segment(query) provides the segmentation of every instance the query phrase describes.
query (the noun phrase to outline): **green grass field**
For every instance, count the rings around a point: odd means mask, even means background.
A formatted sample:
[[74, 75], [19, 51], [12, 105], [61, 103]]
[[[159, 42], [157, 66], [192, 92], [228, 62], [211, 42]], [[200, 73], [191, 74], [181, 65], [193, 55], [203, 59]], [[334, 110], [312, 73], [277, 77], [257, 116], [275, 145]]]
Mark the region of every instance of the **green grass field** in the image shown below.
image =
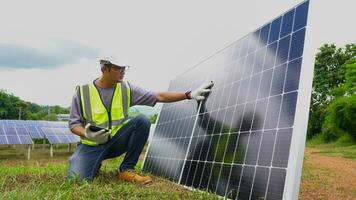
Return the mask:
[[[41, 145], [37, 145], [35, 149], [31, 151], [31, 160], [27, 161], [25, 153], [21, 153], [21, 147], [3, 146], [0, 147], [0, 199], [219, 199], [218, 196], [204, 192], [189, 190], [172, 182], [160, 177], [153, 176], [153, 184], [145, 186], [122, 182], [117, 179], [116, 167], [121, 163], [121, 158], [104, 161], [101, 171], [98, 177], [91, 182], [82, 181], [70, 182], [65, 179], [68, 165], [68, 159], [73, 151], [69, 152], [66, 146], [61, 146], [58, 148], [54, 148], [54, 157], [49, 157], [49, 147], [42, 148]], [[332, 199], [328, 194], [332, 193], [338, 195], [334, 198], [356, 196], [356, 191], [350, 186], [341, 181], [338, 185], [334, 184], [339, 180], [340, 174], [336, 174], [327, 167], [330, 163], [321, 163], [320, 156], [325, 159], [325, 156], [337, 159], [345, 159], [349, 162], [344, 165], [354, 164], [354, 159], [356, 159], [356, 145], [341, 146], [340, 144], [320, 144], [313, 141], [307, 143], [308, 151], [312, 150], [312, 153], [306, 154], [304, 160], [303, 170], [300, 194], [300, 199]], [[138, 171], [141, 167], [143, 157], [143, 153], [137, 167]], [[340, 162], [334, 162], [342, 165], [343, 160]], [[22, 152], [27, 152], [24, 148]], [[345, 176], [350, 176], [350, 174], [345, 174]]]
[[346, 137], [348, 138], [342, 138], [339, 140], [335, 142], [329, 143], [325, 143], [318, 138], [314, 138], [314, 139], [308, 141], [306, 145], [307, 147], [317, 149], [319, 154], [323, 154], [329, 156], [344, 157], [342, 158], [356, 159], [356, 144], [351, 141], [350, 138]]
[[[0, 199], [219, 199], [214, 195], [197, 191], [192, 191], [185, 188], [160, 177], [153, 177], [154, 183], [147, 186], [140, 186], [135, 184], [122, 182], [117, 179], [117, 167], [121, 162], [122, 157], [116, 159], [112, 159], [104, 162], [98, 177], [91, 182], [82, 181], [74, 182], [70, 182], [65, 179], [68, 165], [67, 159], [73, 152], [68, 152], [67, 147], [63, 146], [58, 149], [54, 148], [54, 157], [49, 157], [49, 148], [42, 149], [42, 147], [37, 147], [31, 151], [31, 160], [27, 161], [25, 155], [20, 153], [21, 151], [19, 147], [15, 149], [11, 147], [0, 147]], [[142, 159], [140, 159], [137, 169], [141, 168]]]

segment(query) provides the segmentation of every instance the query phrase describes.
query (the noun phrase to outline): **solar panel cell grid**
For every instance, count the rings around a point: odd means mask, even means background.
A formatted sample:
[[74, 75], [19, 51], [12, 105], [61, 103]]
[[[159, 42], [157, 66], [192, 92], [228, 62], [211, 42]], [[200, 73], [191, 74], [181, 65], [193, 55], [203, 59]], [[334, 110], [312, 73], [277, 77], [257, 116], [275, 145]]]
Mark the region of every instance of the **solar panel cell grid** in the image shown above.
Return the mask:
[[19, 143], [24, 144], [33, 144], [33, 142], [30, 136], [28, 135], [23, 135], [19, 137], [19, 138], [21, 142]]
[[26, 127], [32, 138], [44, 138], [44, 136], [41, 132], [38, 127], [31, 125], [30, 125]]
[[0, 131], [0, 144], [14, 145], [17, 144], [33, 144], [32, 140], [29, 135], [29, 134], [21, 122], [17, 122], [13, 120], [1, 120]]
[[80, 138], [69, 131], [68, 127], [67, 127], [62, 124], [53, 125], [55, 124], [53, 123], [52, 122], [51, 127], [42, 127], [42, 131], [51, 144], [61, 144], [76, 143], [80, 141]]
[[[155, 136], [152, 140], [150, 151], [153, 156], [146, 157], [150, 164], [146, 165], [146, 169], [163, 175], [173, 180], [178, 181], [181, 173], [180, 167], [181, 168], [185, 158], [190, 139], [192, 129], [193, 129], [197, 106], [196, 102], [181, 101], [177, 103], [167, 104], [162, 107], [162, 110], [166, 110], [160, 116], [156, 125]], [[185, 79], [186, 81], [182, 88], [177, 88], [177, 83], [179, 82], [172, 81], [170, 90], [180, 90], [184, 89], [188, 90], [189, 87], [194, 84]], [[190, 77], [188, 73], [186, 77]]]
[[21, 144], [21, 143], [18, 136], [16, 135], [7, 135], [7, 138], [8, 144]]
[[51, 144], [59, 144], [60, 142], [56, 135], [47, 135], [46, 137], [49, 141]]
[[5, 127], [0, 125], [0, 135], [5, 135], [4, 128]]
[[24, 135], [28, 136], [28, 134], [27, 130], [23, 127], [16, 127], [17, 134], [20, 135]]
[[10, 135], [15, 136], [17, 135], [15, 128], [12, 126], [5, 126], [4, 129], [6, 134], [12, 136]]
[[0, 135], [0, 144], [3, 145], [8, 144], [8, 142], [5, 136], [4, 135]]

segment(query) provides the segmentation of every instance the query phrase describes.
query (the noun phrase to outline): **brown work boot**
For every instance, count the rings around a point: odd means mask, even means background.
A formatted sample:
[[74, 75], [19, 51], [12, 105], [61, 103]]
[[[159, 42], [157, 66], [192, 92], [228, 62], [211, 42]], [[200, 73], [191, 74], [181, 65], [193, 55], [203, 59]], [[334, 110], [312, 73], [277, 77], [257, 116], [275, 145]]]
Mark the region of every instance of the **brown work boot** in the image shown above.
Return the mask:
[[151, 183], [152, 181], [151, 177], [147, 176], [141, 176], [138, 174], [133, 170], [126, 170], [122, 172], [119, 172], [119, 179], [124, 181], [136, 183], [143, 185], [145, 185]]

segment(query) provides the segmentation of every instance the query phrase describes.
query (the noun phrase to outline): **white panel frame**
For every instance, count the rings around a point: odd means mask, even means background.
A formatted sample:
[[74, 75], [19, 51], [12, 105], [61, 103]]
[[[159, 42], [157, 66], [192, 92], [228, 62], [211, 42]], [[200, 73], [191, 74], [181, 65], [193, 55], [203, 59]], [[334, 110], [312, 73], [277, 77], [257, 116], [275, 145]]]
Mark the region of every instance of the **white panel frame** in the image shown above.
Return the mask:
[[[144, 159], [141, 166], [141, 170], [142, 170], [146, 160], [148, 153], [150, 147], [156, 131], [156, 128], [155, 130], [152, 134], [151, 139], [148, 143], [148, 144], [145, 154]], [[156, 119], [156, 127], [157, 129], [158, 122], [162, 112], [161, 112], [163, 107], [164, 106], [162, 106], [159, 113], [158, 114], [157, 118]]]
[[311, 44], [313, 28], [314, 23], [312, 25], [311, 20], [313, 13], [313, 0], [309, 0], [309, 5], [307, 22], [302, 60], [299, 83], [297, 102], [296, 106], [294, 123], [292, 136], [287, 169], [283, 199], [288, 200], [297, 200], [299, 193], [303, 161], [308, 121], [310, 102], [311, 97], [313, 76], [315, 56], [316, 50]]

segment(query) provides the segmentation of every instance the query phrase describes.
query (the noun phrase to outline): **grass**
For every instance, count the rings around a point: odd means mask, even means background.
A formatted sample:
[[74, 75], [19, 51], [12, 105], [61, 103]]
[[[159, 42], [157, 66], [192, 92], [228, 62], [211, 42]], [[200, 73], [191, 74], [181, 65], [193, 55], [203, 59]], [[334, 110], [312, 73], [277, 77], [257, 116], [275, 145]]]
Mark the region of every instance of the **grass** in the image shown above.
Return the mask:
[[322, 154], [330, 156], [340, 157], [352, 159], [356, 160], [356, 144], [348, 137], [350, 136], [345, 136], [336, 141], [328, 143], [323, 142], [320, 138], [316, 137], [312, 139], [307, 141], [306, 146], [312, 148], [317, 149], [318, 154]]
[[[100, 174], [92, 182], [82, 181], [69, 182], [65, 178], [68, 166], [68, 158], [74, 151], [68, 152], [67, 146], [61, 146], [58, 148], [54, 148], [54, 157], [49, 157], [49, 147], [42, 148], [41, 145], [37, 145], [35, 149], [31, 151], [31, 160], [27, 161], [25, 153], [21, 153], [21, 147], [15, 147], [0, 146], [0, 199], [218, 199], [219, 197], [215, 195], [202, 192], [189, 190], [165, 179], [161, 177], [153, 176], [154, 183], [148, 186], [141, 186], [120, 181], [116, 178], [117, 174], [116, 169], [121, 162], [123, 157], [104, 161]], [[324, 144], [314, 139], [307, 142], [307, 147], [312, 149], [314, 153], [305, 156], [303, 168], [301, 191], [300, 195], [301, 199], [328, 199], [332, 198], [327, 194], [335, 194], [339, 198], [347, 199], [347, 197], [356, 194], [356, 190], [351, 190], [347, 184], [343, 185], [344, 179], [340, 180], [340, 175], [335, 172], [316, 160], [314, 155], [327, 155], [355, 159], [356, 157], [356, 147], [353, 143], [337, 142]], [[141, 154], [140, 160], [137, 166], [137, 171], [142, 164], [143, 156]], [[27, 152], [25, 147], [22, 152]]]
[[[219, 199], [214, 195], [197, 191], [192, 191], [160, 177], [153, 176], [154, 183], [148, 186], [142, 186], [123, 182], [118, 180], [116, 171], [117, 167], [122, 161], [122, 157], [105, 161], [97, 178], [90, 182], [84, 181], [77, 181], [71, 182], [65, 179], [68, 165], [67, 159], [73, 152], [68, 152], [67, 147], [63, 146], [58, 148], [54, 148], [54, 157], [50, 157], [48, 148], [37, 147], [31, 151], [31, 160], [27, 161], [26, 156], [22, 154], [19, 147], [14, 148], [10, 147], [0, 147], [0, 199]], [[142, 165], [142, 155], [137, 168]]]

